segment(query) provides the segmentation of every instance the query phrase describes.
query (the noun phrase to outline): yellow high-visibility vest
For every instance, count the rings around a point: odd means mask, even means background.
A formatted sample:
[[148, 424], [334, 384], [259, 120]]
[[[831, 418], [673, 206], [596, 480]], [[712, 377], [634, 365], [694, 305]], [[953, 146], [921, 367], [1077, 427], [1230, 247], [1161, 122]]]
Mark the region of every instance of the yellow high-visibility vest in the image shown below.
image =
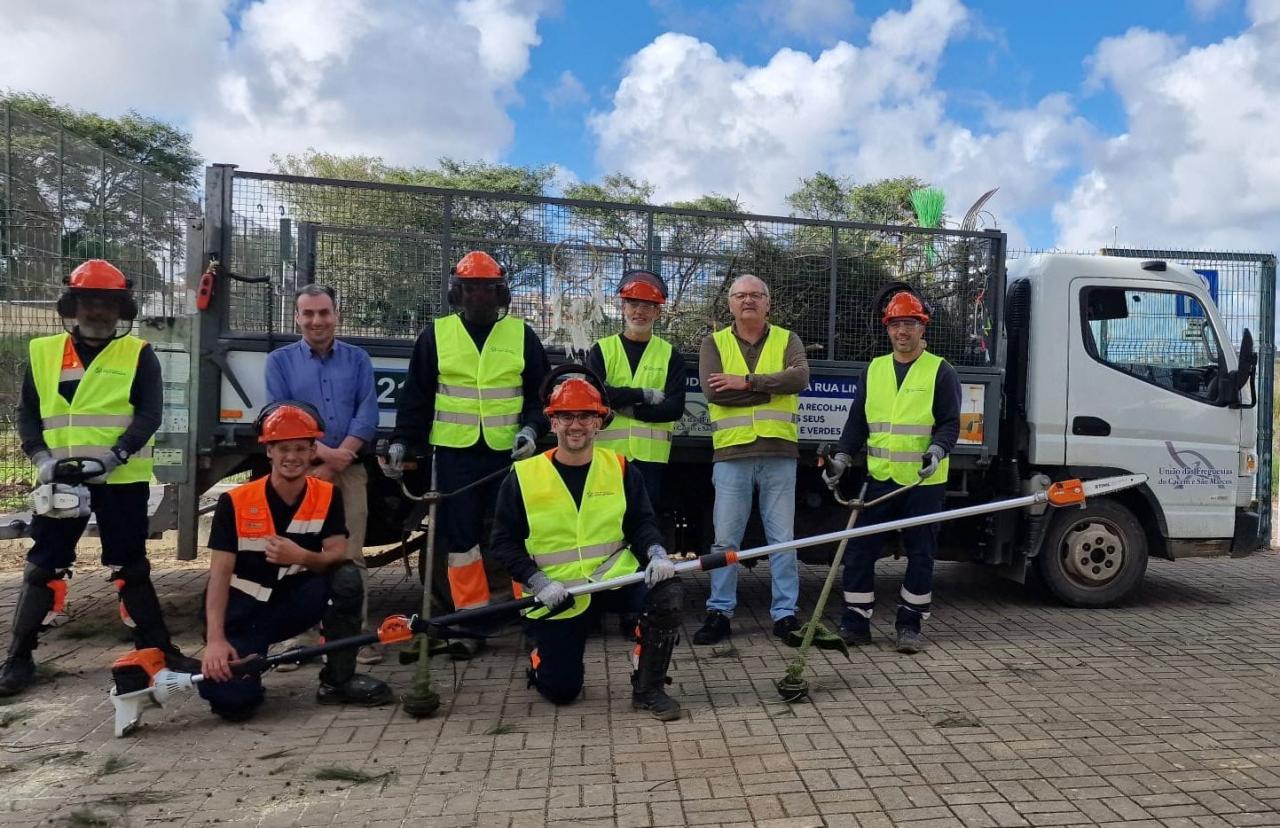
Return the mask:
[[[104, 457], [133, 422], [134, 409], [129, 399], [144, 341], [131, 334], [112, 340], [85, 369], [77, 354], [70, 334], [64, 333], [32, 339], [28, 345], [32, 377], [39, 400], [44, 440], [55, 458], [82, 457]], [[144, 447], [107, 476], [108, 485], [151, 481], [154, 434]], [[76, 380], [80, 381], [71, 402], [58, 393], [59, 382]]]
[[[605, 382], [607, 386], [658, 389], [665, 389], [672, 350], [670, 343], [660, 337], [652, 336], [633, 374], [619, 334], [599, 340], [606, 371]], [[649, 462], [666, 463], [669, 459], [675, 422], [645, 422], [616, 413], [609, 426], [596, 435], [596, 446], [614, 451], [630, 459]]]
[[[799, 394], [773, 394], [768, 402], [749, 407], [709, 404], [708, 408], [713, 430], [712, 441], [715, 449], [750, 443], [761, 437], [777, 438], [798, 442], [797, 414], [799, 401]], [[790, 331], [771, 324], [754, 373], [775, 373], [785, 368], [785, 353], [790, 335]], [[722, 360], [722, 372], [746, 377], [749, 371], [731, 326], [726, 326], [712, 335]]]
[[[624, 459], [617, 453], [595, 446], [579, 509], [551, 459], [554, 449], [519, 462], [514, 465], [530, 530], [524, 546], [542, 572], [569, 587], [606, 580], [635, 572], [640, 566], [625, 541], [622, 524], [627, 505], [624, 487]], [[591, 596], [577, 596], [572, 607], [556, 615], [552, 620], [565, 619], [581, 614], [589, 605]], [[532, 619], [546, 616], [546, 608], [538, 607], [525, 613]]]
[[524, 324], [519, 318], [508, 316], [495, 323], [480, 351], [462, 323], [460, 313], [434, 320], [434, 333], [437, 347], [438, 379], [430, 441], [432, 445], [466, 449], [475, 444], [482, 435], [488, 447], [498, 452], [513, 448], [523, 406]]
[[[904, 486], [916, 480], [922, 464], [922, 456], [930, 445], [934, 423], [933, 408], [936, 378], [943, 359], [925, 350], [912, 364], [900, 387], [897, 384], [892, 355], [884, 355], [873, 360], [868, 367], [865, 409], [869, 432], [867, 442], [867, 472], [876, 480], [885, 481], [892, 480]], [[948, 477], [949, 457], [942, 460], [938, 468], [922, 485], [945, 483]]]

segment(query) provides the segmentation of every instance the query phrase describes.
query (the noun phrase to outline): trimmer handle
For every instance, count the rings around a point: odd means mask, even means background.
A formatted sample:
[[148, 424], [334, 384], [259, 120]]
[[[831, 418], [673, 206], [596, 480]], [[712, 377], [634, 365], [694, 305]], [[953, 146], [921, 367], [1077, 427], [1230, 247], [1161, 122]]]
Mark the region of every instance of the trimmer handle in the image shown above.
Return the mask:
[[54, 466], [53, 482], [74, 485], [80, 485], [91, 479], [102, 476], [106, 470], [104, 462], [100, 458], [92, 457], [71, 457], [58, 460]]

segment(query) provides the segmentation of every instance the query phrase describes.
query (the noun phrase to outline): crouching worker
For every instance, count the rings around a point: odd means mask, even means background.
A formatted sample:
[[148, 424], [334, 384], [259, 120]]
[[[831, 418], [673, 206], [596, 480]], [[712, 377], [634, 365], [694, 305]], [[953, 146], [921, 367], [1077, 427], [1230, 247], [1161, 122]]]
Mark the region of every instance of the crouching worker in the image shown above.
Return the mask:
[[[319, 416], [308, 404], [288, 401], [269, 406], [258, 419], [257, 430], [271, 464], [270, 475], [237, 487], [219, 498], [210, 531], [211, 569], [206, 601], [207, 643], [201, 666], [206, 679], [197, 686], [216, 714], [232, 722], [250, 719], [264, 698], [260, 677], [234, 677], [230, 666], [238, 660], [266, 653], [270, 645], [296, 636], [319, 623], [327, 640], [359, 635], [362, 625], [363, 584], [360, 571], [346, 556], [347, 537], [341, 500], [332, 484], [307, 475], [316, 454], [316, 440], [325, 432]], [[356, 672], [356, 649], [330, 653], [320, 675], [318, 703], [377, 705], [391, 700], [390, 688], [383, 682]]]
[[[642, 475], [618, 453], [594, 446], [595, 437], [610, 416], [599, 381], [579, 366], [566, 366], [551, 373], [542, 393], [558, 447], [517, 463], [500, 488], [491, 543], [492, 554], [527, 591], [534, 593], [542, 606], [527, 611], [529, 635], [533, 642], [529, 683], [554, 704], [572, 703], [583, 687], [585, 640], [604, 612], [638, 614], [638, 645], [633, 652], [632, 705], [664, 721], [680, 718], [680, 704], [665, 693], [667, 673], [678, 635], [681, 600], [673, 563], [667, 557]], [[645, 583], [575, 598], [567, 592], [570, 587], [636, 573], [646, 558]], [[644, 559], [632, 550], [646, 550]]]

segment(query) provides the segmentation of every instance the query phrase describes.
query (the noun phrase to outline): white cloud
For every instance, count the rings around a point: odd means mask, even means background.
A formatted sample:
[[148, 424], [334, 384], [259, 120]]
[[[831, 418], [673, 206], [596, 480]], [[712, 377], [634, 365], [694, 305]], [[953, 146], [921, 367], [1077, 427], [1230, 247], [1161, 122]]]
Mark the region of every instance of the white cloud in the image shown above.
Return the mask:
[[1166, 36], [1136, 29], [1100, 44], [1091, 62], [1094, 80], [1115, 89], [1127, 117], [1127, 131], [1100, 144], [1086, 157], [1087, 167], [1068, 199], [1053, 208], [1063, 246], [1088, 249], [1111, 241], [1116, 226], [1120, 242], [1200, 248], [1272, 248], [1280, 231], [1275, 205], [1280, 186], [1280, 147], [1273, 138], [1280, 126], [1280, 4], [1255, 2], [1250, 7], [1252, 25], [1239, 35], [1205, 47], [1186, 48]]
[[909, 10], [887, 12], [872, 24], [865, 47], [840, 42], [815, 57], [782, 48], [763, 66], [751, 66], [720, 56], [711, 45], [686, 35], [663, 34], [631, 58], [608, 111], [595, 113], [589, 122], [598, 139], [598, 162], [604, 170], [620, 170], [655, 183], [663, 200], [687, 199], [709, 191], [741, 196], [751, 210], [784, 211], [784, 196], [818, 169], [864, 181], [912, 173], [946, 188], [953, 213], [961, 211], [988, 187], [1000, 186], [999, 214], [1044, 203], [1054, 178], [1063, 172], [1092, 134], [1065, 96], [1053, 94], [1027, 110], [992, 110], [982, 131], [967, 128], [946, 116], [946, 98], [935, 89], [940, 58], [948, 43], [967, 29], [969, 13], [957, 0], [917, 0]]
[[1194, 16], [1200, 19], [1206, 19], [1211, 17], [1221, 9], [1225, 4], [1227, 0], [1186, 0], [1187, 5]]
[[56, 0], [36, 4], [6, 0], [5, 19], [11, 29], [0, 52], [0, 77], [6, 85], [50, 94], [57, 100], [110, 114], [129, 107], [182, 121], [194, 134], [196, 148], [211, 161], [229, 161], [250, 169], [266, 167], [270, 154], [298, 152], [312, 146], [325, 151], [377, 154], [397, 163], [431, 164], [441, 155], [494, 159], [512, 142], [515, 127], [505, 108], [517, 100], [516, 83], [527, 72], [531, 49], [538, 44], [537, 22], [551, 0], [255, 0], [243, 7], [236, 34], [225, 16], [234, 0], [205, 0], [183, 3], [102, 3], [97, 0]]
[[759, 13], [764, 22], [777, 26], [786, 32], [814, 40], [820, 43], [832, 43], [856, 22], [855, 6], [852, 0], [759, 0]]
[[544, 99], [552, 109], [563, 107], [581, 105], [589, 102], [590, 96], [583, 84], [572, 71], [564, 70], [560, 75], [555, 86], [546, 90], [543, 95]]

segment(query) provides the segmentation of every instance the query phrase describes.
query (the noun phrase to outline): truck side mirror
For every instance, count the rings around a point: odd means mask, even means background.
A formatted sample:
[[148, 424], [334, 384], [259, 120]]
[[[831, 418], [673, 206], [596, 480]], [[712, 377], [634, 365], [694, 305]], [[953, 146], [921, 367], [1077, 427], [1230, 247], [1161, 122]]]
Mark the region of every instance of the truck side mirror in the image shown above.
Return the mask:
[[[1257, 364], [1257, 356], [1252, 335], [1249, 329], [1245, 328], [1242, 337], [1239, 355], [1239, 368], [1230, 375], [1233, 400], [1232, 407], [1251, 408], [1257, 404], [1257, 398], [1255, 380]], [[1243, 405], [1241, 391], [1247, 383], [1249, 387], [1249, 405]]]

